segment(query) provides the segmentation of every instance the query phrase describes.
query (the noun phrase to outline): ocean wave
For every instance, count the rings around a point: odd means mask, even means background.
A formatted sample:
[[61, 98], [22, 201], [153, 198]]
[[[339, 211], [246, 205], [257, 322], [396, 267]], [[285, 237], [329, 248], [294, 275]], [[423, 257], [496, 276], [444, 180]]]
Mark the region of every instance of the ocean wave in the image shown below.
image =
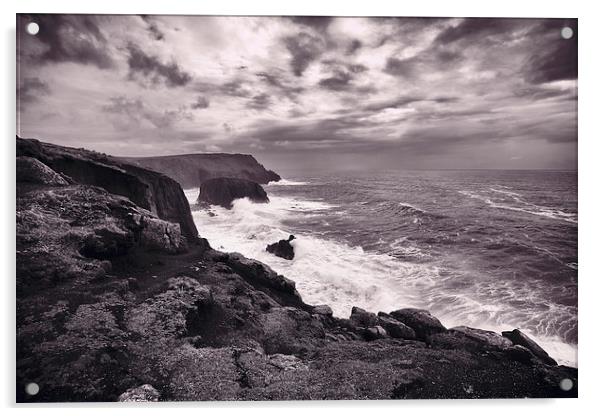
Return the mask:
[[276, 182], [271, 182], [267, 185], [270, 186], [298, 186], [306, 185], [310, 184], [307, 182], [288, 180], [283, 178]]
[[467, 191], [458, 191], [459, 193], [474, 199], [480, 200], [489, 206], [493, 208], [522, 212], [527, 214], [550, 218], [551, 219], [560, 220], [572, 223], [577, 224], [577, 215], [573, 213], [568, 213], [561, 210], [548, 207], [541, 206], [526, 202], [515, 196], [514, 197], [515, 201], [524, 206], [514, 206], [498, 202], [492, 201], [491, 197]]
[[[292, 242], [295, 252], [295, 260], [289, 261], [275, 256], [265, 251], [266, 245], [287, 237], [292, 232], [285, 224], [305, 224], [309, 216], [320, 215], [336, 206], [325, 202], [278, 196], [271, 196], [271, 203], [257, 205], [246, 199], [235, 200], [231, 211], [220, 207], [212, 207], [213, 217], [202, 210], [193, 211], [193, 217], [202, 235], [216, 249], [229, 252], [237, 252], [265, 263], [281, 274], [295, 281], [299, 292], [308, 304], [329, 304], [337, 317], [348, 317], [353, 306], [358, 306], [375, 312], [392, 310], [404, 307], [427, 308], [447, 326], [464, 325], [500, 331], [519, 327], [528, 333], [562, 364], [576, 365], [576, 346], [565, 341], [576, 336], [576, 307], [549, 303], [545, 294], [551, 287], [544, 282], [534, 288], [533, 282], [499, 280], [466, 276], [460, 271], [450, 270], [435, 258], [422, 262], [413, 260], [426, 255], [404, 238], [398, 238], [391, 243], [391, 253], [385, 254], [351, 245], [330, 236], [313, 233], [310, 229], [294, 233], [297, 238]], [[194, 199], [196, 191], [186, 191], [187, 196]]]

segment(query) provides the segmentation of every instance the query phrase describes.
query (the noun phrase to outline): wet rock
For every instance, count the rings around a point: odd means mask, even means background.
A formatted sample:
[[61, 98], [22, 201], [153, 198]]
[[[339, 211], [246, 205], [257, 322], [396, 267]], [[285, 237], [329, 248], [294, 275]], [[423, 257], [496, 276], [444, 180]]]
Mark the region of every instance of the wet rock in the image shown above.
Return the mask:
[[59, 174], [40, 161], [34, 158], [25, 156], [16, 157], [16, 174], [17, 182], [24, 182], [52, 186], [65, 186], [69, 184], [68, 181]]
[[269, 202], [268, 196], [263, 188], [257, 183], [249, 180], [236, 178], [214, 178], [204, 181], [200, 186], [200, 190], [197, 202], [200, 204], [218, 205], [228, 209], [232, 208], [232, 204], [234, 200], [242, 198], [248, 198], [252, 201], [258, 203], [264, 203]]
[[149, 384], [145, 384], [138, 387], [130, 389], [125, 392], [119, 396], [118, 401], [121, 402], [158, 402], [160, 397], [160, 393], [152, 386]]
[[506, 331], [502, 332], [502, 335], [507, 338], [515, 345], [519, 345], [524, 347], [531, 351], [536, 357], [540, 359], [545, 363], [549, 365], [557, 365], [557, 362], [541, 347], [533, 340], [517, 328], [512, 331]]
[[383, 327], [392, 338], [403, 339], [415, 339], [416, 335], [414, 330], [408, 326], [393, 318], [387, 314], [380, 311], [377, 318], [377, 322], [379, 326]]
[[368, 312], [361, 308], [354, 306], [351, 313], [349, 320], [356, 326], [361, 327], [371, 327], [376, 326], [377, 322], [377, 317], [375, 313]]
[[407, 308], [394, 311], [390, 313], [393, 318], [412, 328], [415, 332], [418, 339], [425, 340], [430, 335], [445, 331], [446, 329], [437, 318], [432, 315], [426, 310], [411, 308]]
[[534, 354], [528, 349], [521, 345], [513, 345], [505, 350], [506, 355], [511, 359], [525, 364], [531, 364], [533, 359], [535, 358]]
[[267, 251], [277, 256], [291, 261], [294, 257], [294, 248], [290, 243], [295, 237], [291, 234], [287, 240], [279, 240], [278, 242], [271, 244], [266, 247], [266, 251]]

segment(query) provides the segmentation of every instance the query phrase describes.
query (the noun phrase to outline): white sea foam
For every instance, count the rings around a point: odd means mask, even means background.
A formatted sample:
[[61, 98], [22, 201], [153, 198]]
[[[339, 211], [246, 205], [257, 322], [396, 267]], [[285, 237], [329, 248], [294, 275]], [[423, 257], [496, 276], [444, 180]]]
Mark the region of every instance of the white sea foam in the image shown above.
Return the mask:
[[271, 182], [267, 185], [270, 186], [296, 186], [307, 185], [308, 183], [306, 182], [289, 180], [285, 179], [280, 179], [279, 181], [275, 182]]
[[[270, 204], [255, 204], [247, 199], [235, 200], [231, 210], [211, 206], [212, 217], [206, 210], [193, 210], [193, 217], [201, 235], [216, 249], [229, 252], [237, 252], [265, 263], [278, 272], [295, 281], [304, 301], [310, 304], [330, 304], [336, 316], [348, 317], [352, 306], [359, 306], [372, 311], [389, 311], [404, 307], [416, 307], [430, 309], [447, 326], [466, 325], [499, 331], [525, 326], [527, 333], [563, 364], [576, 365], [576, 347], [563, 342], [550, 326], [558, 316], [569, 316], [571, 311], [555, 310], [561, 306], [552, 305], [547, 312], [534, 313], [527, 308], [519, 311], [509, 306], [514, 299], [527, 299], [534, 304], [542, 303], [542, 299], [531, 298], [538, 292], [509, 286], [474, 282], [466, 287], [458, 286], [454, 280], [456, 276], [434, 264], [414, 263], [385, 254], [371, 252], [309, 232], [297, 233], [292, 243], [296, 256], [292, 262], [265, 252], [266, 245], [287, 237], [290, 233], [285, 224], [287, 220], [303, 221], [306, 216], [313, 216], [338, 207], [319, 200], [311, 201], [279, 196], [270, 196]], [[401, 238], [392, 243], [392, 249], [409, 256], [418, 256], [420, 251]], [[189, 189], [186, 194], [191, 202], [195, 201], [198, 191]]]

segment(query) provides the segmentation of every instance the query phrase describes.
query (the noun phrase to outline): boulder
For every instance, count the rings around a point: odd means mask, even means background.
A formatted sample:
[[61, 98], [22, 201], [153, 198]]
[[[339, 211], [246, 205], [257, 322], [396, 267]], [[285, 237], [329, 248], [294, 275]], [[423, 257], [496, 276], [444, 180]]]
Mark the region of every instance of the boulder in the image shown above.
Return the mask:
[[154, 387], [149, 384], [145, 384], [131, 389], [130, 389], [120, 395], [118, 399], [119, 402], [158, 402], [160, 394]]
[[252, 201], [258, 203], [265, 203], [269, 202], [268, 196], [263, 188], [256, 182], [244, 179], [236, 178], [213, 178], [203, 182], [200, 187], [200, 191], [197, 201], [200, 204], [218, 205], [228, 209], [232, 208], [232, 202], [237, 199], [244, 198], [248, 198]]
[[312, 310], [313, 314], [315, 314], [323, 316], [327, 316], [332, 317], [333, 315], [333, 311], [330, 306], [326, 305], [315, 305]]
[[377, 322], [377, 317], [375, 313], [368, 312], [361, 308], [355, 306], [352, 308], [352, 312], [349, 319], [355, 326], [367, 328], [368, 327], [372, 327], [376, 326]]
[[458, 326], [450, 329], [450, 331], [456, 331], [461, 333], [470, 338], [488, 345], [493, 348], [495, 348], [503, 350], [511, 347], [512, 343], [507, 339], [501, 335], [493, 331], [484, 330], [465, 326]]
[[69, 184], [66, 179], [46, 165], [40, 161], [34, 158], [25, 156], [16, 157], [16, 174], [17, 182], [24, 182], [52, 186], [65, 186]]
[[458, 350], [463, 350], [475, 352], [492, 351], [504, 351], [513, 346], [511, 342], [497, 333], [490, 331], [472, 328], [464, 326], [458, 326], [439, 333], [433, 334], [428, 337], [428, 343], [433, 347]]
[[557, 365], [557, 362], [553, 358], [549, 356], [547, 352], [534, 341], [521, 331], [519, 329], [515, 329], [512, 331], [506, 331], [502, 332], [502, 335], [511, 341], [515, 345], [519, 345], [524, 347], [531, 351], [536, 357], [540, 359], [545, 363], [549, 365]]
[[437, 318], [430, 314], [427, 310], [412, 308], [404, 308], [391, 312], [390, 315], [395, 319], [412, 328], [415, 331], [417, 339], [424, 340], [430, 335], [445, 331], [446, 329]]
[[276, 243], [271, 244], [266, 247], [266, 251], [267, 251], [277, 256], [291, 261], [294, 257], [294, 248], [290, 243], [295, 237], [291, 234], [287, 240], [281, 240]]
[[146, 248], [164, 251], [170, 253], [177, 253], [182, 247], [182, 237], [180, 229], [180, 224], [165, 221], [148, 216], [142, 218], [141, 245]]
[[387, 333], [383, 327], [377, 325], [377, 326], [372, 327], [368, 328], [365, 329], [364, 334], [365, 338], [369, 341], [373, 341], [374, 340], [387, 338]]
[[387, 314], [380, 312], [377, 318], [377, 322], [379, 326], [383, 327], [392, 338], [405, 339], [415, 339], [416, 335], [414, 330], [408, 326], [398, 321]]

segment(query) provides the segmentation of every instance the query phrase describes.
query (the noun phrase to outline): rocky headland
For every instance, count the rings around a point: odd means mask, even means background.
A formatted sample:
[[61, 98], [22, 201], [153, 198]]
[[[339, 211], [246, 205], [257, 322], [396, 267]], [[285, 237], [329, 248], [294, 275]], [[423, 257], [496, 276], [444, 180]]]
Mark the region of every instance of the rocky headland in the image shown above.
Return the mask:
[[261, 184], [266, 184], [271, 181], [277, 181], [281, 179], [277, 173], [266, 169], [251, 155], [239, 154], [209, 153], [211, 154], [195, 154], [151, 157], [120, 158], [125, 162], [162, 173], [174, 179], [185, 189], [197, 187], [206, 180], [214, 178], [236, 178], [249, 180]]
[[[407, 308], [377, 314], [355, 307], [347, 320], [333, 316], [330, 306], [304, 304], [293, 282], [259, 262], [237, 254], [215, 251], [197, 232], [181, 186], [169, 177], [106, 155], [17, 138], [17, 390], [18, 402], [47, 401], [291, 400], [354, 399], [577, 397], [577, 369], [557, 365], [540, 347], [518, 330], [502, 334], [466, 327], [446, 328], [427, 311]], [[41, 388], [36, 396], [26, 394], [25, 385], [34, 382]], [[568, 378], [574, 386], [566, 392], [559, 385]]]

